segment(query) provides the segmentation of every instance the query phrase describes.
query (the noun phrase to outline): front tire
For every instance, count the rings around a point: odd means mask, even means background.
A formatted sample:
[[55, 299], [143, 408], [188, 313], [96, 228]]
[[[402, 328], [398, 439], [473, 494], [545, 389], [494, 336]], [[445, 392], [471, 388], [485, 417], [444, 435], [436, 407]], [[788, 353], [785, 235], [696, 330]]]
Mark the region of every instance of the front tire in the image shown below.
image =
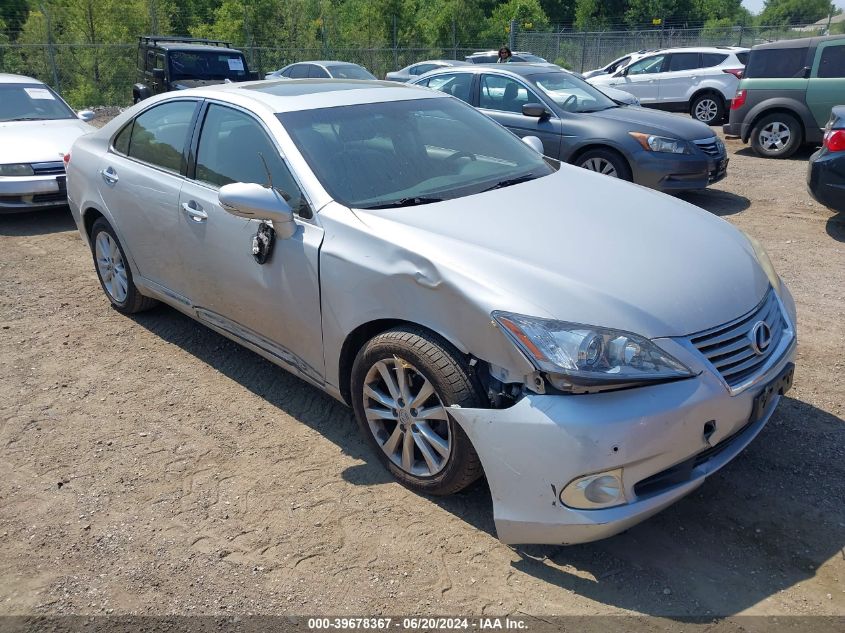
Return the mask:
[[719, 123], [724, 119], [725, 113], [725, 104], [723, 100], [720, 96], [713, 93], [704, 93], [694, 98], [690, 105], [690, 113], [692, 117], [699, 121], [708, 125], [715, 125]]
[[448, 495], [464, 489], [482, 475], [481, 463], [468, 437], [447, 411], [451, 405], [474, 408], [484, 406], [483, 392], [462, 355], [446, 341], [423, 329], [410, 326], [392, 329], [373, 338], [359, 351], [352, 368], [351, 389], [352, 404], [359, 426], [383, 464], [397, 480], [416, 491], [434, 495]]
[[150, 309], [157, 304], [156, 300], [142, 295], [135, 286], [130, 268], [126, 256], [114, 230], [105, 218], [101, 217], [94, 222], [91, 232], [91, 244], [95, 267], [102, 288], [114, 308], [124, 314], [132, 314]]
[[612, 177], [630, 181], [632, 180], [631, 170], [625, 158], [616, 152], [609, 149], [597, 148], [588, 151], [578, 157], [576, 163], [579, 167], [605, 175]]
[[786, 158], [797, 152], [803, 141], [803, 130], [798, 119], [788, 113], [774, 113], [762, 117], [755, 125], [751, 133], [751, 145], [754, 152], [759, 156], [767, 158]]

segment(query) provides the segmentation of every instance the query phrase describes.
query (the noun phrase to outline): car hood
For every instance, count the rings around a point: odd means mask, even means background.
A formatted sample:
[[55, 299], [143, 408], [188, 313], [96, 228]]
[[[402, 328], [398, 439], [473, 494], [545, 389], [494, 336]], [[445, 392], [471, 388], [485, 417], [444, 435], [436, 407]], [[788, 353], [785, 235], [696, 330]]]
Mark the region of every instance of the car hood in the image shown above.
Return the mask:
[[69, 150], [74, 141], [81, 135], [95, 131], [94, 127], [78, 119], [60, 119], [62, 120], [37, 121], [0, 122], [0, 164], [59, 161]]
[[564, 164], [558, 173], [525, 183], [464, 198], [406, 208], [383, 210], [355, 210], [356, 215], [383, 241], [404, 248], [417, 271], [417, 282], [436, 288], [442, 281], [454, 286], [467, 301], [489, 312], [496, 309], [632, 331], [651, 338], [688, 335], [725, 323], [751, 310], [762, 298], [770, 284], [745, 236], [729, 223], [701, 209], [664, 194]]
[[[613, 108], [590, 114], [592, 116], [625, 124], [632, 131], [637, 131], [652, 134], [659, 134], [690, 141], [714, 137], [715, 134], [711, 128], [705, 124], [688, 117], [644, 108]], [[602, 86], [597, 88], [603, 91], [606, 87]]]

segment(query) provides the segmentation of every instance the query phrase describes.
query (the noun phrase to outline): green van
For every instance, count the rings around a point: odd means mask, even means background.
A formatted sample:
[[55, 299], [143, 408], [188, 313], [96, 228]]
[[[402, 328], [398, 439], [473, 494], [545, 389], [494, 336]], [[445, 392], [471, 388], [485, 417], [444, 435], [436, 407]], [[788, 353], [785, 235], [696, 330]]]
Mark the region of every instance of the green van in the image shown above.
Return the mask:
[[753, 47], [741, 81], [731, 105], [729, 122], [723, 126], [725, 135], [739, 137], [746, 143], [750, 142], [755, 153], [761, 157], [774, 158], [787, 158], [804, 144], [820, 144], [833, 106], [845, 104], [845, 34], [774, 42]]

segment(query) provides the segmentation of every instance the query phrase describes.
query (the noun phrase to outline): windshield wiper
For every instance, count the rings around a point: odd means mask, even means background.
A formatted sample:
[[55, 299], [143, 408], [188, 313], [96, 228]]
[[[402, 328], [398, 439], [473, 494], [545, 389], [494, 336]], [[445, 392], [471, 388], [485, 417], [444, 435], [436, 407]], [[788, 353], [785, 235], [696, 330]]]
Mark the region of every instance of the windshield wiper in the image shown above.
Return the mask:
[[500, 181], [494, 185], [481, 191], [484, 192], [506, 187], [507, 187], [525, 182], [535, 179], [534, 175], [531, 173], [521, 176], [517, 177]]
[[420, 197], [408, 197], [386, 203], [371, 206], [361, 207], [365, 209], [383, 209], [405, 207], [441, 202], [444, 199], [433, 197]]

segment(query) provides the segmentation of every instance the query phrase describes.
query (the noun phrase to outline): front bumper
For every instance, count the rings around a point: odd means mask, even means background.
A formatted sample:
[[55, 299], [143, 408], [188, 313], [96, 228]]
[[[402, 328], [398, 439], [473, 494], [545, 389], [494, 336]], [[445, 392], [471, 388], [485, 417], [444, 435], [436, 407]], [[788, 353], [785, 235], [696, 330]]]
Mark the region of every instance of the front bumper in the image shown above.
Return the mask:
[[845, 152], [831, 153], [824, 149], [820, 149], [809, 160], [807, 172], [807, 189], [814, 199], [830, 209], [841, 212], [845, 211]]
[[[451, 408], [450, 413], [468, 435], [480, 457], [493, 498], [495, 522], [499, 538], [506, 543], [578, 544], [611, 536], [650, 517], [699, 487], [705, 479], [739, 454], [768, 422], [781, 397], [777, 395], [769, 399], [759, 418], [749, 424], [756, 397], [794, 360], [796, 341], [794, 326], [776, 360], [745, 390], [733, 395], [703, 357], [679, 339], [660, 339], [660, 346], [698, 373], [694, 378], [647, 387], [587, 395], [527, 395], [510, 409], [498, 410]], [[560, 503], [560, 491], [579, 476], [621, 469], [626, 504], [606, 509], [575, 509]], [[795, 321], [794, 303], [784, 287], [784, 308], [792, 325]]]
[[717, 156], [709, 156], [700, 151], [687, 155], [677, 155], [665, 153], [639, 151], [632, 162], [634, 182], [660, 191], [671, 192], [702, 189], [725, 178], [727, 174], [728, 158], [725, 152]]
[[50, 209], [68, 205], [67, 196], [66, 179], [64, 174], [54, 174], [19, 177], [0, 177], [0, 214]]

